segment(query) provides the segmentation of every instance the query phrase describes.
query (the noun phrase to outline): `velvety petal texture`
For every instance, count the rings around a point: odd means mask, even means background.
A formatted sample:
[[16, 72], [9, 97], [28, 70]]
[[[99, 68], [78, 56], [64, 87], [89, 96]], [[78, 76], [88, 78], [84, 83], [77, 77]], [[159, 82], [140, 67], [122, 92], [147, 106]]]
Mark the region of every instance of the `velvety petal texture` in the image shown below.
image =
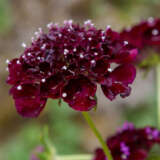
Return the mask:
[[12, 94], [15, 101], [16, 108], [18, 113], [25, 117], [37, 117], [44, 107], [47, 99], [44, 97], [40, 96], [40, 89], [38, 85], [28, 84], [25, 84], [21, 85], [15, 86], [11, 88], [10, 93]]
[[135, 69], [132, 63], [137, 54], [137, 49], [124, 41], [120, 36], [120, 34], [112, 30], [109, 26], [104, 30], [98, 29], [89, 21], [84, 22], [84, 25], [74, 24], [71, 20], [65, 21], [63, 26], [51, 23], [47, 25], [49, 30], [48, 33], [44, 33], [41, 28], [36, 32], [36, 36], [29, 47], [23, 44], [24, 52], [21, 56], [10, 61], [8, 65], [9, 73], [7, 81], [12, 87], [10, 92], [14, 99], [17, 110], [22, 116], [29, 117], [37, 117], [44, 107], [47, 99], [49, 98], [56, 99], [63, 99], [69, 106], [78, 111], [89, 111], [96, 105], [95, 94], [96, 94], [97, 84], [101, 85], [104, 93], [108, 99], [113, 100], [118, 95], [125, 97], [129, 95], [131, 90], [130, 83], [131, 85], [136, 76]]
[[[155, 128], [150, 127], [140, 128], [135, 128], [133, 124], [129, 123], [125, 123], [123, 127], [117, 131], [119, 132], [117, 133], [111, 137], [108, 138], [106, 142], [107, 143], [112, 155], [114, 160], [144, 160], [147, 158], [148, 154], [154, 144], [160, 144], [160, 131], [159, 131]], [[92, 159], [97, 160], [107, 160], [106, 156], [105, 156], [103, 151], [101, 148], [97, 148], [95, 152], [95, 157]]]
[[106, 80], [108, 79], [109, 80], [105, 82], [110, 82], [108, 83], [102, 84], [102, 87], [101, 85], [104, 95], [111, 100], [115, 99], [115, 98], [119, 93], [122, 98], [126, 97], [130, 94], [131, 88], [130, 89], [129, 84], [131, 84], [135, 78], [136, 74], [136, 71], [134, 67], [130, 64], [124, 64], [126, 65], [122, 65], [116, 68], [115, 69], [114, 71], [110, 73], [106, 76]]

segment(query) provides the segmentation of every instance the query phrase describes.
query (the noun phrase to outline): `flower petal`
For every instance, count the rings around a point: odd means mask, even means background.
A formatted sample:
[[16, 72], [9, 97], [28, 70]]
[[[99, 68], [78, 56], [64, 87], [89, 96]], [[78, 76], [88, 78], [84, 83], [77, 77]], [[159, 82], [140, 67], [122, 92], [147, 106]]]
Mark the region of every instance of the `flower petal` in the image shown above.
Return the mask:
[[134, 66], [130, 64], [124, 64], [126, 65], [122, 65], [118, 67], [112, 72], [111, 73], [109, 77], [110, 78], [112, 78], [112, 81], [115, 82], [121, 82], [125, 84], [131, 84], [134, 80], [136, 76], [136, 70]]
[[131, 89], [129, 86], [118, 83], [113, 83], [112, 86], [109, 87], [104, 85], [101, 85], [102, 90], [105, 96], [111, 100], [114, 100], [117, 95], [120, 94], [121, 97], [124, 98], [130, 95]]
[[15, 101], [16, 108], [18, 113], [23, 116], [26, 117], [37, 117], [43, 109], [46, 103], [46, 101], [47, 99], [40, 96], [39, 87], [37, 85], [27, 84], [22, 84], [24, 85], [15, 86], [11, 88], [10, 93], [12, 94]]
[[83, 76], [82, 76], [75, 79], [70, 80], [67, 85], [63, 88], [61, 95], [64, 100], [65, 101], [73, 108], [76, 110], [82, 111], [86, 111], [91, 109], [92, 108], [96, 105], [96, 100], [95, 102], [94, 97], [96, 92], [96, 88], [97, 88], [96, 84], [92, 82], [87, 78]]
[[60, 92], [61, 88], [63, 85], [62, 76], [60, 75], [55, 75], [53, 76], [52, 76], [46, 80], [46, 82], [41, 84], [41, 92], [44, 97], [56, 99], [56, 98], [60, 98]]

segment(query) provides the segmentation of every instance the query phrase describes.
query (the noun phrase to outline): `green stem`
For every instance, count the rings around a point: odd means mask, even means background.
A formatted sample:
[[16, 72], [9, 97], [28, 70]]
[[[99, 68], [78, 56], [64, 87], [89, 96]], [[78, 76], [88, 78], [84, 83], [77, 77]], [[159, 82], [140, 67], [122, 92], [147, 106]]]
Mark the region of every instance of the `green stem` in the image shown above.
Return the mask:
[[82, 112], [82, 114], [90, 127], [97, 138], [101, 144], [102, 147], [105, 154], [107, 158], [107, 160], [113, 160], [112, 156], [109, 149], [107, 145], [103, 139], [101, 135], [95, 126], [89, 114], [87, 113], [89, 112]]
[[160, 128], [160, 64], [158, 64], [158, 66], [156, 68], [156, 74], [157, 80], [156, 78], [157, 84], [157, 114], [158, 126], [159, 130]]
[[79, 155], [68, 155], [58, 156], [58, 160], [92, 160], [92, 155], [86, 154], [81, 154]]

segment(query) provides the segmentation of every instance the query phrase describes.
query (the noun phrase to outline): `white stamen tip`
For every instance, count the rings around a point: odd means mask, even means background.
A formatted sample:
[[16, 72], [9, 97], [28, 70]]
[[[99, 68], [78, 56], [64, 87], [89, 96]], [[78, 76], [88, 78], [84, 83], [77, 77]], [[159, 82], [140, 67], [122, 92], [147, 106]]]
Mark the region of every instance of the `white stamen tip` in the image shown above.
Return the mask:
[[91, 20], [88, 20], [84, 21], [84, 24], [86, 25], [91, 23]]
[[46, 44], [43, 44], [41, 48], [43, 51], [46, 47]]
[[64, 25], [72, 25], [73, 21], [74, 20], [64, 20]]
[[46, 79], [42, 79], [41, 82], [44, 82], [42, 83], [46, 82]]
[[148, 20], [149, 23], [153, 23], [154, 22], [154, 18], [153, 17], [149, 17]]
[[9, 64], [11, 62], [7, 59], [6, 58], [6, 63]]
[[24, 60], [26, 58], [24, 54], [22, 57]]
[[67, 67], [65, 66], [62, 67], [63, 70], [67, 70]]
[[39, 33], [42, 33], [43, 31], [41, 27], [38, 28]]
[[70, 52], [69, 51], [68, 49], [64, 49], [64, 55], [66, 55]]
[[123, 154], [121, 156], [122, 159], [127, 159], [127, 155]]
[[124, 41], [124, 44], [127, 45], [128, 45], [128, 41]]
[[155, 36], [159, 34], [159, 31], [157, 29], [153, 29], [152, 32], [153, 35]]
[[84, 25], [89, 27], [93, 27], [94, 25], [91, 20], [86, 20], [85, 22], [84, 20]]
[[31, 37], [32, 44], [34, 42], [35, 38], [33, 37]]
[[94, 55], [97, 56], [99, 54], [96, 52], [94, 52]]
[[90, 41], [93, 39], [90, 37], [87, 39]]
[[102, 40], [105, 40], [105, 36], [102, 36]]
[[91, 63], [94, 64], [95, 64], [96, 61], [95, 60], [91, 60]]
[[107, 25], [106, 29], [110, 29], [111, 27], [111, 25]]
[[47, 23], [47, 28], [51, 29], [54, 25], [53, 24], [51, 21], [48, 25]]
[[18, 64], [20, 64], [20, 61], [18, 60], [15, 62]]
[[73, 52], [76, 52], [78, 50], [75, 48], [74, 47]]
[[20, 84], [18, 87], [17, 85], [17, 90], [22, 90], [22, 86]]
[[37, 57], [37, 60], [40, 60], [41, 58], [42, 57]]
[[84, 55], [82, 54], [80, 54], [80, 58], [84, 58]]
[[27, 52], [27, 56], [31, 56], [31, 55], [30, 51], [28, 54]]
[[62, 97], [64, 98], [67, 97], [67, 93], [62, 93]]
[[61, 38], [62, 36], [61, 32], [60, 34], [59, 32], [58, 37]]
[[107, 69], [109, 70], [107, 71], [112, 72], [112, 69], [110, 68]]
[[23, 42], [22, 45], [23, 48], [26, 48], [27, 45]]

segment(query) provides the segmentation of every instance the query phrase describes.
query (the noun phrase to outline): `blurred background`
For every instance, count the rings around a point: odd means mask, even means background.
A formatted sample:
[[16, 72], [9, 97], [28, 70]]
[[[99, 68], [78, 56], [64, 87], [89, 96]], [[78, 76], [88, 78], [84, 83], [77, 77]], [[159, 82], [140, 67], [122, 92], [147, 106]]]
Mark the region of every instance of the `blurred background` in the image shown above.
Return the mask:
[[[39, 138], [41, 134], [43, 126], [47, 124], [49, 126], [50, 138], [60, 154], [92, 153], [99, 144], [81, 116], [81, 113], [71, 110], [64, 102], [59, 108], [58, 102], [49, 100], [42, 114], [36, 119], [26, 119], [19, 116], [16, 111], [12, 98], [8, 93], [9, 87], [5, 82], [8, 73], [6, 70], [7, 64], [5, 63], [6, 59], [12, 59], [12, 58], [20, 55], [23, 51], [20, 44], [23, 42], [30, 44], [30, 39], [38, 27], [46, 28], [46, 24], [52, 21], [61, 23], [67, 19], [72, 19], [76, 22], [83, 23], [84, 20], [91, 19], [95, 23], [97, 27], [104, 28], [108, 25], [111, 25], [113, 29], [119, 31], [125, 26], [129, 27], [130, 25], [152, 16], [153, 17], [160, 17], [160, 0], [136, 0], [132, 1], [124, 0], [46, 0], [0, 0], [0, 101], [1, 105], [0, 116], [0, 160], [28, 160], [30, 152], [40, 143]], [[114, 133], [119, 126], [125, 121], [129, 121], [134, 122], [136, 126], [152, 125], [156, 126], [156, 98], [155, 73], [152, 69], [145, 78], [143, 71], [138, 71], [137, 77], [132, 87], [133, 88], [131, 96], [125, 99], [118, 99], [112, 102], [105, 98], [102, 92], [99, 88], [97, 93], [98, 99], [98, 107], [96, 112], [94, 111], [91, 112], [93, 119], [97, 127], [105, 138]]]

